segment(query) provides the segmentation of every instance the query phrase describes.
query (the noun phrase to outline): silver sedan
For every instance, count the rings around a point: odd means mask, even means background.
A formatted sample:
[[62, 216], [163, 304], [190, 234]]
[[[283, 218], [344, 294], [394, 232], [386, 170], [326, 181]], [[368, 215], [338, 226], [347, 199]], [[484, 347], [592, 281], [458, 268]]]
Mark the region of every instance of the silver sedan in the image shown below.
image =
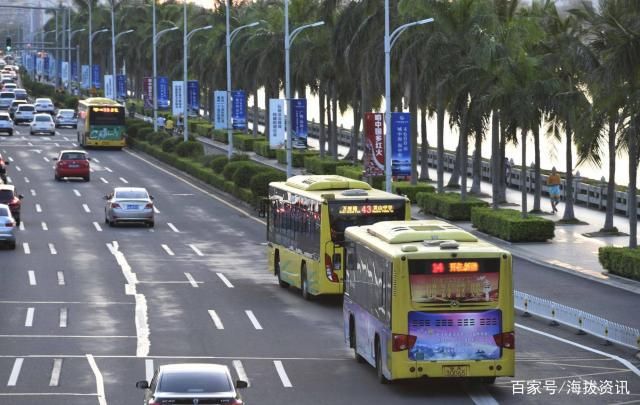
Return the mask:
[[7, 204], [0, 204], [0, 242], [4, 242], [8, 245], [10, 249], [16, 249], [16, 235], [15, 237], [16, 222], [13, 217], [9, 208]]
[[106, 201], [105, 210], [105, 222], [112, 227], [118, 223], [132, 223], [141, 222], [146, 224], [150, 227], [154, 227], [154, 217], [153, 196], [150, 195], [145, 188], [135, 187], [116, 187], [112, 192], [104, 197]]

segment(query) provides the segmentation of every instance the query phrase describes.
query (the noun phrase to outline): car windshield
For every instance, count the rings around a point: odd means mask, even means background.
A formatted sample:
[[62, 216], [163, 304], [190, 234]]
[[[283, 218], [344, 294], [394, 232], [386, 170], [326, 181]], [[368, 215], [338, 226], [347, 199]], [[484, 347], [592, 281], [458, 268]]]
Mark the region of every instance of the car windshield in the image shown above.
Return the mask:
[[159, 381], [158, 390], [162, 392], [191, 393], [204, 393], [227, 392], [232, 391], [232, 387], [228, 378], [224, 373], [217, 373], [194, 371], [192, 372], [164, 373]]
[[9, 210], [7, 208], [1, 207], [0, 208], [0, 217], [8, 217], [9, 215]]
[[9, 120], [9, 116], [4, 115], [0, 115], [0, 121], [7, 121]]
[[12, 200], [13, 198], [13, 192], [10, 190], [0, 190], [0, 202], [7, 202]]
[[115, 198], [120, 199], [146, 199], [148, 198], [148, 194], [144, 191], [119, 191], [115, 193]]
[[48, 99], [36, 99], [36, 103], [43, 104], [50, 103], [52, 102]]
[[0, 93], [0, 98], [15, 98], [15, 94], [12, 92], [2, 92], [4, 93]]
[[86, 156], [84, 153], [80, 152], [75, 152], [71, 153], [66, 153], [62, 154], [61, 160], [86, 160]]
[[34, 106], [28, 105], [30, 106], [26, 106], [20, 106], [18, 107], [18, 111], [22, 111], [20, 112], [27, 111], [34, 111]]
[[48, 116], [36, 116], [36, 121], [43, 122], [50, 122], [51, 120], [52, 119]]
[[59, 115], [66, 118], [72, 118], [74, 115], [74, 111], [61, 111], [60, 110]]

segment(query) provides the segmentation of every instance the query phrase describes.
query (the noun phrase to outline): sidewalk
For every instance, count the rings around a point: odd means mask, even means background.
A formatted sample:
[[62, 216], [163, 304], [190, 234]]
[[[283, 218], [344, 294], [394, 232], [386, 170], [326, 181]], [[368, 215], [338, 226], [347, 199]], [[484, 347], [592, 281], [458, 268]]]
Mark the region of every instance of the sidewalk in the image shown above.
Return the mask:
[[[601, 266], [598, 259], [598, 248], [607, 245], [624, 246], [628, 245], [628, 236], [602, 237], [587, 237], [582, 234], [597, 231], [603, 227], [606, 212], [580, 206], [574, 205], [575, 217], [588, 224], [584, 225], [566, 225], [556, 224], [554, 240], [542, 243], [511, 243], [476, 231], [469, 222], [455, 222], [456, 225], [511, 252], [513, 256], [537, 264], [573, 274], [635, 293], [640, 295], [640, 282], [608, 274]], [[565, 207], [562, 201], [558, 206], [558, 213], [550, 214], [551, 205], [549, 198], [541, 197], [541, 209], [550, 213], [545, 218], [556, 221], [561, 219]], [[278, 163], [276, 160], [263, 157], [252, 152], [242, 152], [249, 155], [251, 159], [286, 172], [286, 166]], [[519, 190], [507, 189], [508, 208], [520, 210], [521, 194]], [[206, 145], [210, 150], [227, 151], [227, 145], [204, 137], [198, 137], [199, 141]], [[628, 217], [614, 216], [614, 224], [620, 232], [629, 233]], [[421, 213], [417, 205], [412, 206], [412, 217], [416, 219], [426, 219], [434, 217]], [[491, 196], [491, 183], [482, 182], [480, 191]], [[528, 210], [533, 207], [533, 194], [527, 194]], [[300, 168], [293, 168], [293, 175], [306, 173]], [[436, 171], [430, 169], [429, 173], [431, 180], [436, 178]], [[451, 173], [445, 172], [445, 185]], [[481, 198], [489, 202], [491, 198]], [[471, 178], [467, 183], [471, 186]]]

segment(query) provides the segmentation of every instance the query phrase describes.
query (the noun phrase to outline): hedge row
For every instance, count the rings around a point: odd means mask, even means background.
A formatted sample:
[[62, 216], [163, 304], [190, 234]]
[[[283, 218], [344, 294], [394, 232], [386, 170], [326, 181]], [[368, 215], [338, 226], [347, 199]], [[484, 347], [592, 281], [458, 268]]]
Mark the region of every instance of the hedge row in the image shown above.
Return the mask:
[[350, 162], [342, 160], [335, 160], [331, 158], [321, 158], [318, 156], [308, 156], [304, 158], [304, 166], [307, 172], [314, 174], [336, 174], [337, 167], [342, 166], [350, 165]]
[[[292, 167], [300, 168], [304, 166], [304, 159], [309, 156], [317, 155], [318, 152], [311, 151], [305, 150], [292, 150], [292, 161], [291, 163]], [[277, 149], [276, 152], [276, 157], [279, 163], [283, 164], [287, 164], [286, 149]]]
[[606, 270], [613, 274], [624, 277], [640, 281], [640, 249], [636, 249], [625, 247], [619, 247], [608, 246], [599, 248], [599, 261]]
[[[358, 180], [365, 180], [363, 174], [365, 168], [361, 165], [353, 166], [355, 165], [350, 165], [346, 166], [338, 166], [336, 169], [336, 174], [346, 177]], [[378, 189], [385, 189], [385, 176], [376, 176], [367, 180], [372, 187]]]
[[411, 185], [411, 183], [406, 181], [392, 182], [392, 191], [393, 193], [407, 196], [413, 204], [417, 203], [417, 194], [422, 192], [429, 193], [434, 193], [436, 188], [426, 183], [418, 183], [415, 185]]
[[542, 242], [554, 238], [555, 224], [553, 221], [530, 214], [527, 218], [522, 218], [521, 212], [513, 209], [496, 209], [477, 207], [471, 209], [471, 220], [474, 226], [480, 231], [511, 242]]
[[268, 140], [262, 138], [258, 138], [253, 144], [253, 151], [257, 154], [264, 157], [271, 159], [276, 159], [276, 150], [270, 148]]
[[468, 196], [463, 202], [459, 193], [446, 193], [442, 194], [430, 192], [419, 192], [416, 196], [416, 201], [423, 212], [437, 216], [448, 220], [467, 221], [471, 219], [471, 209], [474, 207], [486, 207], [490, 204], [482, 200]]

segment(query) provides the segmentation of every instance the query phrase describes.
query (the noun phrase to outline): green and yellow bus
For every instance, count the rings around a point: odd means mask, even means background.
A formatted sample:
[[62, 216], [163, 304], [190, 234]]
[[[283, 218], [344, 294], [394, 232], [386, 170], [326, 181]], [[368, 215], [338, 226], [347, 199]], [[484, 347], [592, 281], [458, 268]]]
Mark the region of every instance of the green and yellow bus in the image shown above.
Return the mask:
[[80, 146], [87, 147], [121, 148], [125, 146], [125, 107], [117, 102], [107, 98], [94, 97], [80, 100], [78, 104], [77, 139]]
[[272, 182], [269, 186], [269, 199], [267, 218], [267, 233], [269, 264], [269, 269], [277, 277], [281, 287], [293, 286], [301, 289], [304, 298], [309, 299], [313, 296], [328, 294], [342, 294], [343, 290], [344, 247], [343, 246], [345, 229], [350, 226], [371, 224], [383, 220], [398, 220], [411, 219], [410, 200], [405, 197], [374, 189], [365, 182], [334, 175], [301, 175], [291, 177], [285, 182]]
[[390, 380], [403, 379], [449, 377], [475, 378], [486, 383], [493, 383], [498, 376], [514, 376], [515, 364], [514, 310], [512, 260], [510, 253], [486, 242], [453, 225], [437, 220], [379, 222], [369, 226], [350, 227], [346, 231], [346, 268], [345, 272], [343, 310], [345, 343], [354, 349], [356, 359], [360, 362], [366, 361], [376, 368], [379, 382], [385, 383]]

